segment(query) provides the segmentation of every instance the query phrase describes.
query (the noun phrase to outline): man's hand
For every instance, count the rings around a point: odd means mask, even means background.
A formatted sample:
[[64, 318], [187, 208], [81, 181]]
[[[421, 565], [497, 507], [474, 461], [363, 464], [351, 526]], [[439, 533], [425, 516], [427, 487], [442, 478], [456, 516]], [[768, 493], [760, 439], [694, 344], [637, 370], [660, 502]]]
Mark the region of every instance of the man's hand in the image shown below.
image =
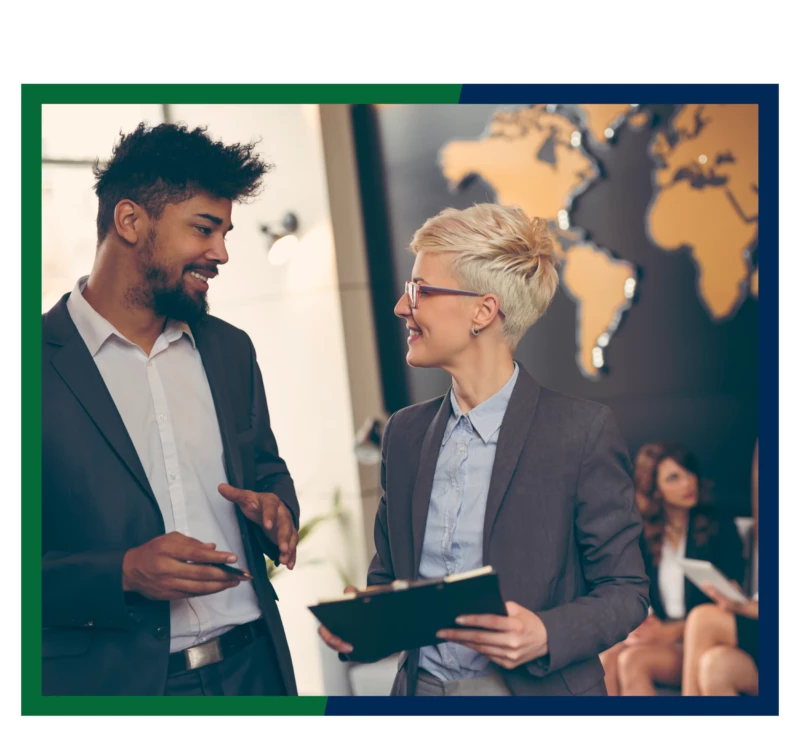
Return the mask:
[[543, 622], [535, 613], [513, 602], [506, 602], [508, 616], [486, 615], [466, 615], [456, 618], [456, 624], [472, 627], [479, 627], [484, 629], [447, 629], [437, 632], [437, 637], [464, 645], [485, 655], [491, 660], [506, 669], [512, 669], [543, 656], [548, 652], [547, 632]]
[[237, 559], [235, 554], [215, 550], [215, 543], [204, 543], [177, 532], [172, 532], [153, 539], [127, 551], [123, 559], [123, 590], [137, 592], [149, 599], [162, 600], [173, 600], [216, 593], [236, 586], [244, 579], [211, 566], [197, 564], [206, 563], [235, 563]]
[[[348, 654], [353, 651], [353, 646], [334, 635], [324, 626], [319, 626], [318, 633], [327, 646], [340, 653]], [[353, 586], [348, 586], [344, 591], [344, 593], [356, 592], [358, 590]]]
[[245, 516], [250, 520], [260, 525], [269, 539], [279, 548], [280, 553], [279, 562], [292, 570], [296, 560], [296, 549], [298, 541], [298, 535], [290, 512], [284, 503], [274, 494], [265, 492], [259, 493], [247, 490], [239, 489], [223, 482], [218, 488], [221, 495], [226, 499], [237, 504]]

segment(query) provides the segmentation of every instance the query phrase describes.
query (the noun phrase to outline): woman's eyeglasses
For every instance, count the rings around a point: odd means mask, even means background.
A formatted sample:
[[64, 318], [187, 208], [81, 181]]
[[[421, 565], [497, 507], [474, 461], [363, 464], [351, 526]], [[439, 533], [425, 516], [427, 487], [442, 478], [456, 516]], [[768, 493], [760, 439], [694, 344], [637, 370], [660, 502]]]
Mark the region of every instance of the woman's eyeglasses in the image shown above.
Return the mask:
[[[405, 281], [405, 293], [408, 297], [409, 303], [412, 308], [417, 308], [419, 303], [419, 294], [444, 294], [468, 296], [485, 296], [476, 292], [437, 287], [426, 285], [422, 285], [417, 282], [411, 281]], [[498, 313], [502, 318], [506, 318], [503, 310], [498, 309]]]

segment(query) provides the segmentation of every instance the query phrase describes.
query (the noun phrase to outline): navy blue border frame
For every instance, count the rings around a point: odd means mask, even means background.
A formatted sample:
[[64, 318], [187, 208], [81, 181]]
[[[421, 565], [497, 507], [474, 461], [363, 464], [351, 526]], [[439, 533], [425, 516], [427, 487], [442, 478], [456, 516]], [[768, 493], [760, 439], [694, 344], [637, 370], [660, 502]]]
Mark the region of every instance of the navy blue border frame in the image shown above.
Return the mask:
[[759, 105], [759, 358], [759, 585], [767, 593], [760, 601], [759, 634], [759, 695], [755, 697], [726, 698], [644, 697], [608, 698], [526, 697], [503, 699], [464, 697], [457, 699], [382, 697], [328, 697], [325, 715], [777, 715], [779, 702], [778, 683], [778, 574], [779, 570], [778, 521], [778, 386], [778, 337], [779, 333], [778, 286], [778, 129], [779, 89], [777, 84], [751, 85], [683, 84], [611, 84], [605, 85], [579, 84], [571, 85], [463, 85], [459, 104], [527, 104], [531, 102], [566, 103], [747, 103]]

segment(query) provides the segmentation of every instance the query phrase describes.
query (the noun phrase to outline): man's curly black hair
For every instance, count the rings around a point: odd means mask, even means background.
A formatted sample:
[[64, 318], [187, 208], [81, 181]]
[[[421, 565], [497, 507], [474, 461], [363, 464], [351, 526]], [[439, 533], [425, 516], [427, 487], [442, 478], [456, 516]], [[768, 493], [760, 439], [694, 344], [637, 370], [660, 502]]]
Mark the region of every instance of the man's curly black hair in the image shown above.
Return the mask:
[[105, 164], [95, 163], [93, 171], [97, 181], [94, 187], [99, 200], [97, 220], [98, 243], [102, 242], [113, 223], [115, 207], [121, 199], [130, 199], [143, 207], [150, 217], [158, 220], [166, 205], [180, 203], [200, 193], [237, 202], [245, 201], [258, 193], [263, 175], [272, 168], [253, 153], [256, 143], [227, 145], [211, 140], [204, 126], [189, 130], [186, 125], [164, 124], [151, 128], [142, 122], [134, 131], [126, 135], [120, 133], [120, 141], [114, 146], [112, 158]]

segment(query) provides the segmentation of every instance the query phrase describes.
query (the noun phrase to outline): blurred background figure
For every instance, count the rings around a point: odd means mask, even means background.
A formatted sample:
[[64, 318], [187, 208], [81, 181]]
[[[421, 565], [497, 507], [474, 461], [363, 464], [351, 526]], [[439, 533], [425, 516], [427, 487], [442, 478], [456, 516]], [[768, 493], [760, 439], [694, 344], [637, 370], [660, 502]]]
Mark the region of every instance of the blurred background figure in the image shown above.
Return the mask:
[[710, 602], [709, 597], [686, 578], [678, 562], [682, 557], [709, 561], [733, 580], [741, 582], [744, 569], [741, 539], [731, 518], [714, 515], [710, 509], [701, 503], [704, 489], [696, 458], [680, 445], [658, 442], [645, 445], [636, 456], [634, 472], [636, 499], [643, 521], [642, 550], [650, 582], [651, 613], [647, 620], [624, 641], [600, 656], [606, 671], [606, 685], [610, 695], [656, 695], [656, 684], [679, 687], [682, 675], [684, 630], [687, 616], [696, 606]]
[[[683, 695], [758, 695], [758, 592], [745, 604], [733, 602], [709, 586], [704, 590], [715, 603], [700, 605], [693, 610], [687, 619], [685, 635], [685, 652], [682, 691]], [[756, 546], [758, 538], [758, 443], [753, 457], [752, 478], [753, 536]], [[756, 547], [750, 561], [757, 562]], [[757, 577], [757, 565], [753, 565], [756, 581]]]

